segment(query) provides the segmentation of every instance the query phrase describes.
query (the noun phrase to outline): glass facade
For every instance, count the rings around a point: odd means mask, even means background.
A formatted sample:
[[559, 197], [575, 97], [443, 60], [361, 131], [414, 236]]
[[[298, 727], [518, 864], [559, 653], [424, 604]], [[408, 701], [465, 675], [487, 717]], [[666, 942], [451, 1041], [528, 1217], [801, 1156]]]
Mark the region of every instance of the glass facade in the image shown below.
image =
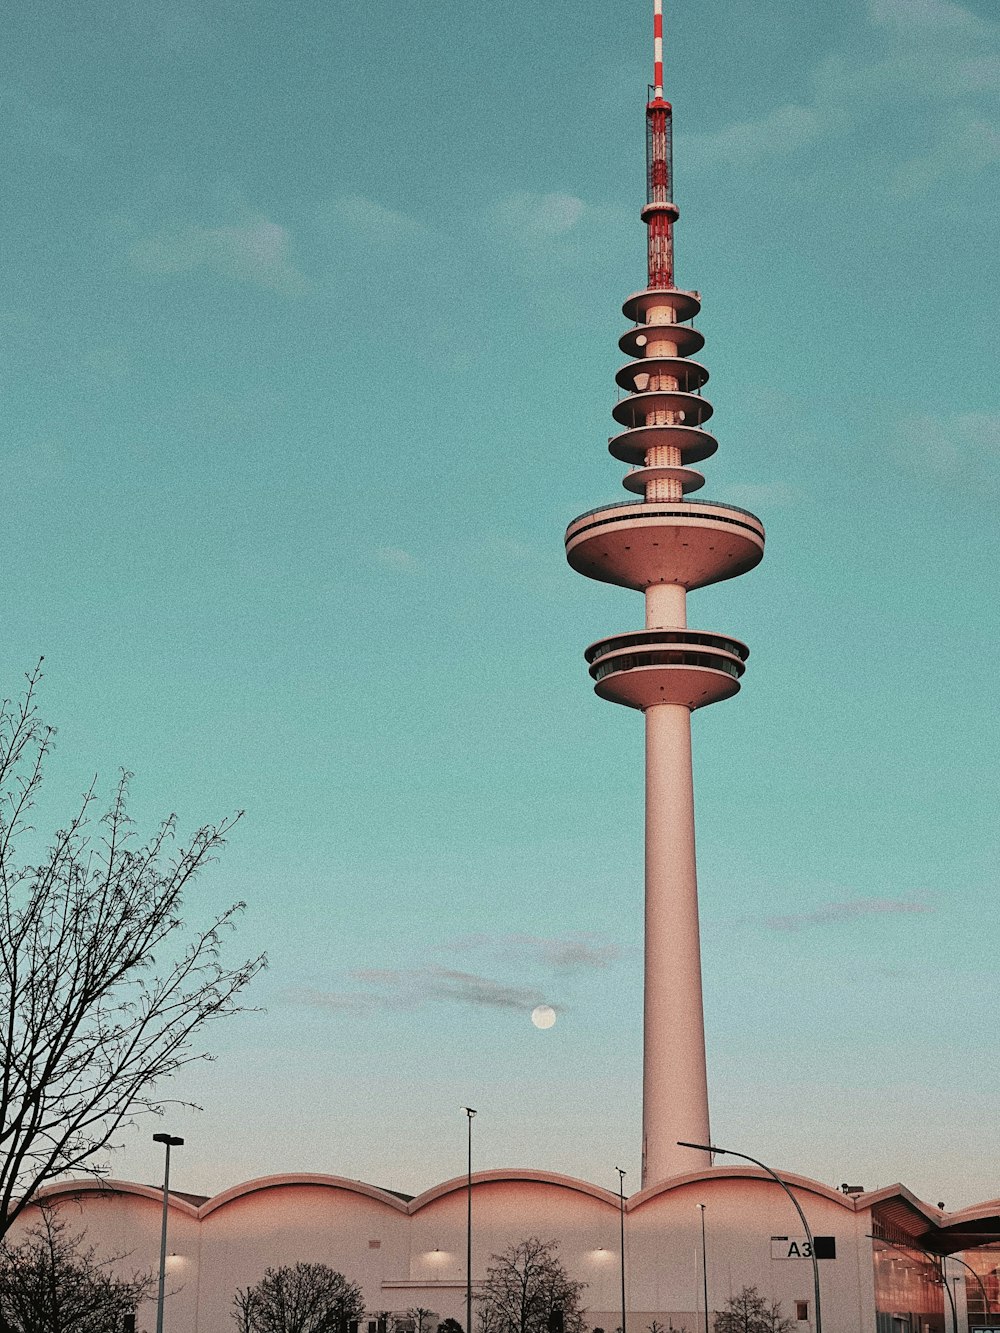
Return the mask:
[[945, 1328], [951, 1329], [950, 1307], [946, 1324], [944, 1309], [946, 1299], [937, 1258], [906, 1244], [905, 1240], [893, 1241], [878, 1239], [873, 1241], [873, 1256], [877, 1333], [945, 1333]]

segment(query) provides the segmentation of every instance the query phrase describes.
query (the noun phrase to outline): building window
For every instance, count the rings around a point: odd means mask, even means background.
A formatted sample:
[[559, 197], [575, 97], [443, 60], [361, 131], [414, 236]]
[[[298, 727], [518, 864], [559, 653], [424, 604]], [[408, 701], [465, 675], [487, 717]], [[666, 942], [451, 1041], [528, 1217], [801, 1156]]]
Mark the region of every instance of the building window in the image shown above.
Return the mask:
[[368, 1243], [369, 1249], [379, 1249], [381, 1246], [381, 1241], [378, 1239], [370, 1239]]
[[808, 1321], [809, 1315], [809, 1308], [808, 1301], [795, 1301], [795, 1319], [800, 1322]]

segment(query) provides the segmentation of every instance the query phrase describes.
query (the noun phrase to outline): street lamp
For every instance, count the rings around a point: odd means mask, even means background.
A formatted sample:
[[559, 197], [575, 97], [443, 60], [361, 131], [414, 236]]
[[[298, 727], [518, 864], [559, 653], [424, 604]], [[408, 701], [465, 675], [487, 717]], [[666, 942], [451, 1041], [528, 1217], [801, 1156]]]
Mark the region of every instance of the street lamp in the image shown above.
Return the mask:
[[744, 1153], [711, 1146], [678, 1141], [678, 1146], [683, 1146], [720, 1155], [731, 1155], [748, 1161], [764, 1170], [783, 1190], [795, 1208], [806, 1234], [809, 1247], [813, 1270], [815, 1315], [815, 1333], [822, 1333], [819, 1272], [818, 1263], [812, 1233], [802, 1208], [784, 1181], [766, 1164]]
[[153, 1142], [162, 1143], [165, 1148], [165, 1163], [162, 1202], [161, 1233], [156, 1329], [156, 1333], [163, 1333], [164, 1300], [165, 1296], [165, 1279], [170, 1163], [171, 1148], [184, 1145], [184, 1139], [163, 1133], [152, 1135]]
[[700, 1202], [697, 1206], [700, 1211], [701, 1219], [701, 1245], [704, 1312], [704, 1333], [709, 1333], [708, 1298], [707, 1273], [707, 1260], [705, 1218], [706, 1205]]
[[465, 1106], [461, 1108], [467, 1114], [468, 1128], [467, 1189], [467, 1270], [466, 1293], [466, 1333], [472, 1333], [472, 1119], [478, 1113], [473, 1108]]
[[627, 1173], [625, 1169], [615, 1167], [619, 1177], [620, 1223], [620, 1265], [621, 1287], [621, 1333], [626, 1333], [626, 1272], [625, 1268], [624, 1187], [624, 1178]]

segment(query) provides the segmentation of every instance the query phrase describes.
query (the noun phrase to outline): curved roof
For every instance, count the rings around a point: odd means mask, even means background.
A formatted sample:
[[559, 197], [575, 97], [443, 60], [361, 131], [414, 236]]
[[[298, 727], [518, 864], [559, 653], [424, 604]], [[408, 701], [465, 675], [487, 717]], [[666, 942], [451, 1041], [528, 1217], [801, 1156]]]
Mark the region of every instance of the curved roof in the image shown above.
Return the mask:
[[[673, 1177], [649, 1187], [630, 1197], [627, 1203], [628, 1210], [640, 1207], [660, 1195], [693, 1183], [730, 1178], [745, 1178], [758, 1179], [777, 1188], [773, 1179], [767, 1172], [753, 1166], [728, 1165], [702, 1169]], [[780, 1170], [781, 1180], [791, 1187], [811, 1193], [836, 1203], [850, 1211], [856, 1211], [853, 1199], [830, 1187], [810, 1178]]]
[[[795, 1190], [805, 1191], [854, 1212], [871, 1212], [873, 1225], [882, 1225], [903, 1236], [920, 1248], [946, 1254], [1000, 1241], [1000, 1199], [993, 1199], [950, 1213], [921, 1201], [901, 1183], [851, 1197], [808, 1177], [781, 1170], [782, 1180]], [[200, 1221], [233, 1201], [270, 1190], [310, 1186], [347, 1192], [381, 1203], [398, 1213], [411, 1216], [438, 1199], [466, 1190], [469, 1178], [464, 1175], [447, 1180], [413, 1197], [347, 1178], [327, 1174], [292, 1172], [261, 1177], [236, 1185], [211, 1197], [170, 1191], [169, 1208]], [[547, 1185], [585, 1195], [618, 1210], [618, 1193], [565, 1174], [527, 1168], [509, 1168], [474, 1172], [472, 1185], [515, 1183]], [[711, 1167], [676, 1176], [637, 1192], [626, 1200], [626, 1210], [634, 1211], [671, 1192], [694, 1183], [730, 1179], [757, 1179], [774, 1186], [773, 1180], [760, 1168], [743, 1164]], [[123, 1180], [88, 1177], [58, 1181], [39, 1190], [36, 1199], [72, 1198], [87, 1195], [127, 1195], [161, 1205], [162, 1191], [157, 1187]]]
[[405, 1198], [396, 1193], [356, 1180], [318, 1173], [283, 1173], [258, 1178], [233, 1186], [207, 1200], [199, 1210], [199, 1216], [203, 1218], [220, 1208], [241, 1198], [263, 1191], [285, 1187], [313, 1186], [358, 1194], [384, 1204], [404, 1214], [409, 1210]]
[[[161, 1206], [162, 1202], [162, 1188], [109, 1178], [88, 1178], [62, 1180], [43, 1187], [34, 1196], [36, 1200], [63, 1197], [70, 1198], [84, 1194], [110, 1195], [115, 1194], [124, 1194], [147, 1199]], [[199, 1217], [206, 1196], [177, 1193], [171, 1190], [168, 1197], [170, 1207], [192, 1217]]]
[[[585, 1194], [617, 1208], [619, 1204], [618, 1195], [604, 1188], [570, 1176], [552, 1172], [522, 1168], [511, 1168], [476, 1172], [472, 1174], [472, 1185], [489, 1183], [524, 1182], [550, 1185]], [[408, 1210], [413, 1213], [430, 1203], [450, 1193], [462, 1191], [468, 1188], [468, 1177], [463, 1175], [437, 1185], [415, 1197], [409, 1205]]]

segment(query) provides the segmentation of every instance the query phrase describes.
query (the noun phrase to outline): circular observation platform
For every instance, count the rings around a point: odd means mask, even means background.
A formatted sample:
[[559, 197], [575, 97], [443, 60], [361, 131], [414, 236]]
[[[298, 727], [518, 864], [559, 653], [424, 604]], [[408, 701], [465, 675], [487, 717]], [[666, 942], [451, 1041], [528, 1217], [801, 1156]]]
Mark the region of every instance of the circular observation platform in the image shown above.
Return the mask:
[[681, 501], [673, 502], [629, 502], [604, 506], [578, 517], [568, 527], [565, 540], [568, 562], [576, 571], [596, 580], [641, 591], [655, 583], [670, 582], [691, 590], [733, 578], [755, 567], [763, 557], [765, 537], [763, 525], [756, 516], [739, 508], [712, 501]]
[[622, 305], [623, 314], [635, 324], [646, 324], [649, 312], [653, 310], [672, 310], [672, 322], [680, 324], [696, 316], [701, 308], [700, 293], [672, 288], [648, 288], [629, 296]]
[[658, 355], [630, 362], [617, 371], [615, 378], [616, 384], [632, 393], [645, 391], [650, 377], [671, 377], [677, 381], [677, 388], [681, 391], [688, 392], [700, 389], [709, 380], [709, 373], [706, 367], [692, 360]]
[[676, 424], [633, 427], [609, 439], [609, 452], [618, 460], [636, 466], [644, 465], [649, 450], [656, 447], [667, 446], [679, 448], [682, 461], [685, 465], [703, 460], [713, 455], [718, 449], [718, 441], [706, 431], [690, 425]]
[[622, 425], [633, 428], [647, 424], [649, 413], [668, 412], [676, 414], [681, 424], [701, 425], [711, 417], [714, 409], [708, 401], [696, 394], [677, 391], [637, 392], [615, 404], [612, 410], [612, 417]]
[[657, 322], [652, 324], [642, 324], [629, 329], [619, 340], [619, 349], [628, 356], [641, 357], [646, 355], [646, 349], [650, 343], [669, 343], [675, 347], [677, 356], [686, 357], [698, 352], [705, 346], [705, 338], [699, 331], [689, 325]]
[[700, 489], [705, 483], [705, 478], [699, 471], [685, 467], [652, 466], [637, 468], [625, 475], [622, 482], [625, 489], [634, 493], [645, 495], [646, 487], [653, 481], [669, 479], [679, 481], [684, 494]]
[[592, 644], [584, 653], [599, 697], [641, 710], [663, 703], [678, 704], [694, 709], [731, 697], [739, 691], [749, 649], [736, 639], [708, 632], [680, 628], [676, 629], [650, 629], [623, 634]]

